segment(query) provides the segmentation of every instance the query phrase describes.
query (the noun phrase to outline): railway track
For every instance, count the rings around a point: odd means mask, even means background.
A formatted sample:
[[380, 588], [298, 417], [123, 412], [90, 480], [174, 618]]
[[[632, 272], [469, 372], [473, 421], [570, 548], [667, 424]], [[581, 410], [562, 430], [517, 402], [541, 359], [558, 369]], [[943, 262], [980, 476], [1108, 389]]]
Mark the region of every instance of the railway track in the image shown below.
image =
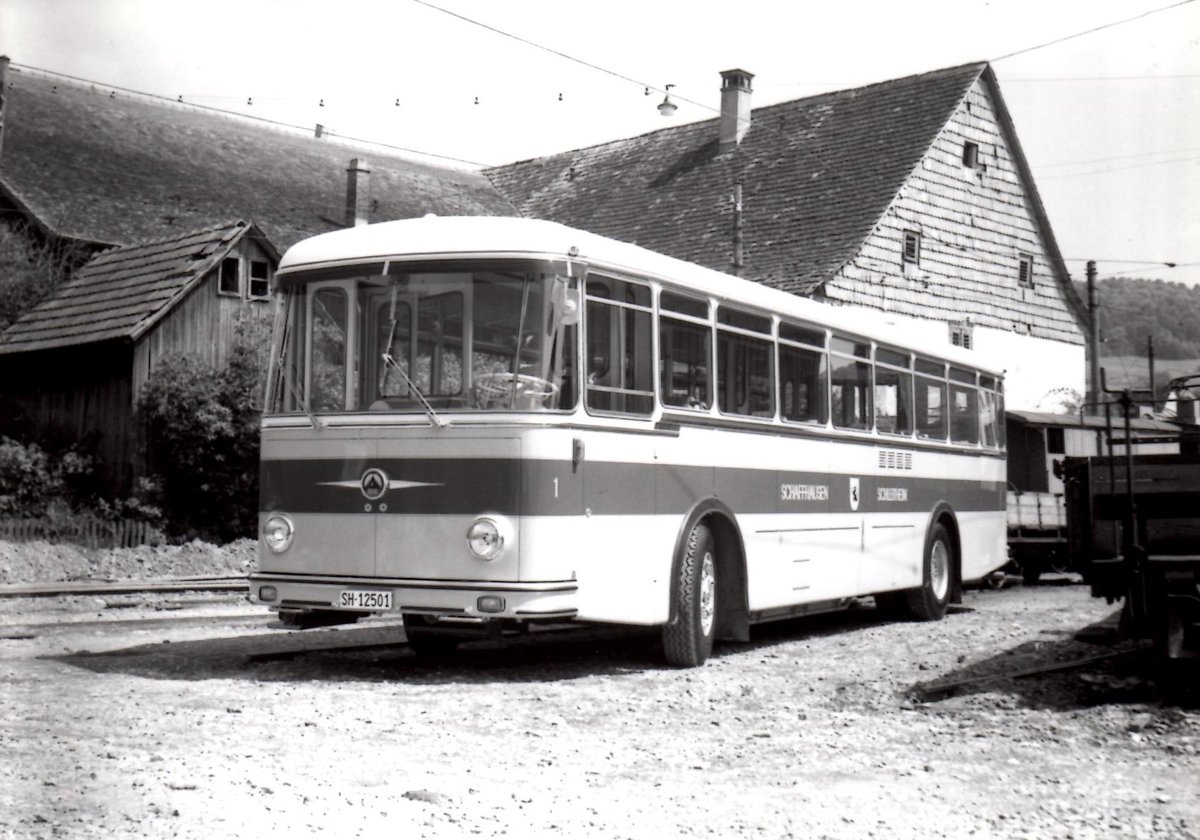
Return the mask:
[[223, 592], [248, 591], [248, 582], [244, 576], [215, 577], [210, 575], [167, 579], [107, 581], [64, 581], [0, 585], [0, 598], [39, 597], [51, 597], [70, 595], [135, 594], [142, 593], [171, 593], [192, 591]]

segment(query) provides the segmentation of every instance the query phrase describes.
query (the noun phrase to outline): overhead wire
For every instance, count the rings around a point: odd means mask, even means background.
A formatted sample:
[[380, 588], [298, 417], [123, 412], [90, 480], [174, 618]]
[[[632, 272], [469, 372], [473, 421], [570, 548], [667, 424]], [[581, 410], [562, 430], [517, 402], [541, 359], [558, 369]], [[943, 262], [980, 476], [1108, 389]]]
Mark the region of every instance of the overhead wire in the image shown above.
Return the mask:
[[1179, 2], [1147, 11], [1131, 17], [1108, 23], [1032, 46], [1020, 49], [991, 59], [993, 63], [1059, 44], [1114, 27], [1124, 25], [1166, 11], [1187, 5], [1196, 0], [1179, 0]]

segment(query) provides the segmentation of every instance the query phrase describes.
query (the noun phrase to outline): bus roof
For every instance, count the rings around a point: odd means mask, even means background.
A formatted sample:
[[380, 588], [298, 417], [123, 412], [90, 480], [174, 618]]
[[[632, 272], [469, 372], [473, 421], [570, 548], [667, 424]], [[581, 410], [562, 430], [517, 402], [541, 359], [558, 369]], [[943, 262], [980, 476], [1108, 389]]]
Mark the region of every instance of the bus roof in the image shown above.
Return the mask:
[[457, 217], [431, 216], [371, 224], [320, 234], [292, 245], [281, 259], [278, 276], [312, 269], [424, 257], [528, 257], [570, 260], [676, 283], [699, 294], [814, 323], [857, 336], [863, 336], [997, 375], [1001, 372], [974, 352], [943, 342], [928, 340], [928, 323], [866, 307], [827, 304], [779, 290], [627, 243], [549, 221], [516, 217], [476, 216]]

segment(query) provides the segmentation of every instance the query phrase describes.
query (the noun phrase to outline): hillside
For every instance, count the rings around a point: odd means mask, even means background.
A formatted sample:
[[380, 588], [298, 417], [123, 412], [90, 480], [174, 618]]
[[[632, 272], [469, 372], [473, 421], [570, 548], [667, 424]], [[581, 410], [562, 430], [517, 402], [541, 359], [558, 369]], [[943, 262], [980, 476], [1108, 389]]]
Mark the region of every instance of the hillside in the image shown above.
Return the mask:
[[[1097, 281], [1102, 348], [1101, 353], [1104, 357], [1146, 356], [1147, 336], [1152, 336], [1156, 360], [1194, 359], [1200, 356], [1200, 287], [1165, 281], [1129, 278], [1103, 278]], [[1077, 288], [1083, 300], [1087, 298], [1086, 284], [1077, 283]]]

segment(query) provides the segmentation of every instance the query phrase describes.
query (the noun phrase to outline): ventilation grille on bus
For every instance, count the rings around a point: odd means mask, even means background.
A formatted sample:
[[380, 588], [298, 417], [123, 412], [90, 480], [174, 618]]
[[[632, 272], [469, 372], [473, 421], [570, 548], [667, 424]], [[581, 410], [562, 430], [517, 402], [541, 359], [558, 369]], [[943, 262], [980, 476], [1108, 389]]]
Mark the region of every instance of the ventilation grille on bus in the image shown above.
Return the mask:
[[879, 458], [879, 467], [883, 469], [892, 469], [909, 470], [913, 469], [912, 453], [892, 450], [879, 450], [878, 454]]

